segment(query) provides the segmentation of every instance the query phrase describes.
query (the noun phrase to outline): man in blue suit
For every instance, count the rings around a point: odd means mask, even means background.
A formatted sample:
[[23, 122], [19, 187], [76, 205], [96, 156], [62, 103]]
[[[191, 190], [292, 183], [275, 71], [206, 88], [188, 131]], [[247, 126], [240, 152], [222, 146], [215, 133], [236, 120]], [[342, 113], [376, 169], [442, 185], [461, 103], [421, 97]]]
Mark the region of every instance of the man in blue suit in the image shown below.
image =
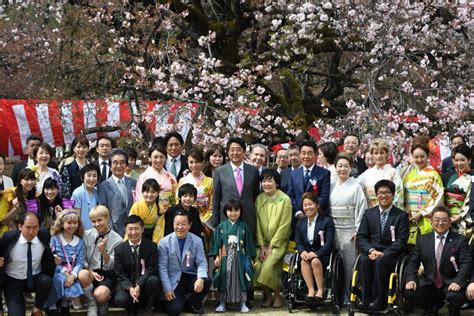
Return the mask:
[[115, 149], [110, 156], [112, 176], [100, 184], [98, 188], [98, 192], [99, 204], [105, 206], [110, 210], [112, 229], [123, 237], [125, 233], [125, 221], [133, 204], [132, 190], [134, 190], [136, 186], [136, 180], [129, 177], [125, 176], [126, 167], [128, 164], [128, 156], [125, 151], [119, 149]]
[[311, 192], [316, 193], [319, 197], [319, 204], [320, 208], [323, 212], [327, 210], [329, 205], [330, 187], [330, 171], [320, 167], [315, 164], [318, 150], [316, 143], [312, 141], [308, 140], [301, 144], [300, 151], [302, 166], [297, 169], [292, 171], [290, 175], [288, 187], [288, 196], [290, 197], [293, 209], [294, 218], [292, 224], [292, 237], [293, 239], [296, 220], [304, 217], [304, 214], [302, 210], [302, 195], [306, 192]]
[[[170, 315], [179, 315], [183, 310], [196, 314], [203, 314], [202, 303], [210, 287], [211, 283], [207, 275], [208, 266], [201, 238], [189, 232], [191, 225], [190, 215], [182, 211], [177, 211], [173, 220], [174, 232], [168, 235], [161, 240], [158, 247], [159, 259], [158, 267], [164, 295], [166, 312]], [[185, 296], [189, 296], [188, 297], [185, 303]]]

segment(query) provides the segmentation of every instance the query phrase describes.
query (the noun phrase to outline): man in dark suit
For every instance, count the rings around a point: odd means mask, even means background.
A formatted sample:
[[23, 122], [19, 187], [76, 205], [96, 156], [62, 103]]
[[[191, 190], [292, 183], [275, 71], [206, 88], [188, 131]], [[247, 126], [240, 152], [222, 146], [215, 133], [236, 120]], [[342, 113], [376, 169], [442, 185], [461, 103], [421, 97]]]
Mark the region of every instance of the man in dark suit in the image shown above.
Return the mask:
[[99, 205], [105, 205], [110, 211], [112, 225], [112, 229], [123, 237], [125, 232], [124, 229], [125, 225], [124, 224], [126, 219], [133, 204], [132, 190], [135, 190], [136, 186], [136, 180], [129, 177], [125, 176], [126, 167], [128, 164], [128, 157], [125, 151], [119, 149], [115, 149], [110, 156], [112, 176], [100, 184], [98, 188]]
[[[417, 242], [407, 267], [405, 294], [406, 299], [419, 306], [424, 310], [426, 315], [437, 315], [437, 311], [443, 304], [445, 298], [449, 303], [449, 316], [460, 315], [460, 307], [466, 302], [465, 289], [472, 273], [471, 266], [471, 253], [468, 244], [467, 238], [450, 230], [451, 222], [449, 209], [444, 206], [438, 206], [432, 212], [432, 225], [434, 232], [417, 237]], [[423, 267], [423, 273], [417, 276], [421, 263]]]
[[[469, 301], [468, 305], [469, 304], [472, 308], [474, 305], [474, 268], [472, 268], [471, 271], [470, 282], [466, 290], [466, 296]], [[471, 266], [474, 265], [474, 243], [473, 245], [471, 241]]]
[[50, 235], [48, 231], [44, 229], [40, 229], [40, 217], [35, 213], [27, 212], [21, 218], [19, 224], [19, 230], [5, 233], [0, 242], [0, 255], [3, 259], [4, 265], [0, 270], [1, 278], [3, 278], [2, 283], [9, 286], [3, 286], [5, 298], [8, 308], [9, 315], [25, 315], [26, 311], [23, 292], [36, 292], [32, 316], [38, 316], [43, 315], [42, 311], [50, 293], [52, 286], [52, 278], [55, 268], [54, 258], [50, 246]]
[[239, 199], [243, 207], [241, 219], [249, 226], [254, 236], [256, 233], [256, 215], [255, 200], [259, 193], [260, 175], [259, 177], [258, 169], [248, 164], [244, 163], [245, 149], [246, 145], [243, 139], [234, 137], [229, 139], [227, 146], [227, 151], [230, 162], [218, 168], [214, 172], [213, 180], [212, 223], [213, 227], [217, 227], [220, 222], [227, 220], [223, 212], [223, 206], [231, 199]]
[[[28, 167], [33, 167], [36, 163], [35, 158], [33, 155], [34, 149], [42, 143], [42, 139], [38, 136], [34, 135], [27, 136], [26, 143], [25, 153], [27, 156], [27, 160], [23, 160], [15, 164], [12, 173], [12, 179], [15, 186], [17, 185], [19, 174], [22, 170]], [[57, 165], [52, 158], [48, 164], [48, 167], [58, 169]]]
[[343, 150], [348, 153], [352, 156], [354, 160], [352, 169], [351, 176], [356, 178], [363, 173], [367, 169], [367, 165], [362, 157], [357, 156], [360, 146], [360, 141], [359, 137], [355, 134], [348, 134], [344, 139], [343, 146]]
[[405, 252], [409, 233], [409, 223], [407, 213], [393, 205], [393, 200], [395, 192], [395, 184], [389, 180], [380, 180], [375, 185], [375, 190], [379, 205], [365, 211], [360, 224], [357, 234], [356, 241], [362, 255], [360, 261], [359, 272], [361, 276], [362, 286], [362, 302], [360, 308], [378, 310], [385, 308], [390, 273], [394, 270], [398, 257]]
[[109, 158], [112, 151], [115, 147], [115, 143], [114, 140], [107, 136], [102, 136], [97, 139], [96, 151], [98, 155], [98, 159], [91, 162], [96, 165], [100, 168], [101, 173], [101, 177], [98, 182], [101, 183], [108, 179], [112, 174], [111, 162]]
[[143, 220], [137, 215], [131, 215], [125, 221], [125, 229], [129, 240], [120, 243], [115, 249], [115, 275], [118, 283], [116, 289], [114, 303], [129, 312], [133, 311], [137, 313], [140, 308], [150, 311], [161, 292], [160, 287], [160, 282], [158, 276], [158, 252], [157, 245], [151, 241], [143, 238], [144, 224]]
[[179, 181], [183, 176], [184, 171], [188, 169], [187, 158], [186, 156], [182, 155], [182, 152], [184, 144], [184, 140], [178, 132], [174, 131], [166, 134], [163, 139], [163, 143], [166, 149], [168, 155], [165, 164], [165, 169], [173, 174], [176, 178]]
[[319, 207], [323, 212], [327, 210], [329, 205], [330, 185], [330, 172], [327, 170], [316, 165], [315, 163], [318, 151], [317, 146], [313, 141], [307, 140], [302, 143], [300, 152], [301, 154], [302, 167], [299, 168], [291, 172], [289, 180], [288, 193], [292, 204], [294, 217], [292, 223], [292, 238], [294, 235], [294, 229], [296, 220], [304, 217], [304, 214], [302, 210], [302, 195], [306, 192], [315, 192], [319, 197]]
[[164, 237], [159, 244], [159, 272], [162, 284], [165, 303], [165, 308], [168, 315], [179, 315], [183, 310], [196, 314], [203, 314], [202, 303], [210, 287], [211, 283], [208, 277], [208, 265], [201, 238], [189, 232], [192, 223], [190, 213], [180, 210], [175, 213], [173, 220], [174, 232]]

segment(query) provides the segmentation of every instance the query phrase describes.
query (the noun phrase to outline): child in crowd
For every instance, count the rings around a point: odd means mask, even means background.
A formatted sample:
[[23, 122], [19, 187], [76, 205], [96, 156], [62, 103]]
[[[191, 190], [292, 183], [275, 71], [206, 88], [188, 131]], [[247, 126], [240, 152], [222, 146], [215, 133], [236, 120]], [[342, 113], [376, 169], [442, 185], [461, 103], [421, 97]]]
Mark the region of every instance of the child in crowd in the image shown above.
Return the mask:
[[60, 262], [56, 267], [55, 273], [53, 277], [53, 284], [51, 293], [46, 304], [50, 309], [54, 309], [56, 301], [61, 300], [61, 306], [62, 314], [67, 314], [69, 304], [68, 300], [72, 300], [74, 309], [81, 309], [80, 296], [84, 294], [81, 285], [77, 280], [79, 272], [83, 269], [86, 251], [84, 242], [82, 238], [84, 231], [78, 212], [73, 209], [65, 209], [60, 213], [51, 229], [51, 247], [57, 263]]
[[59, 188], [58, 184], [56, 180], [52, 178], [47, 178], [44, 183], [42, 192], [39, 198], [39, 214], [41, 219], [42, 227], [46, 228], [49, 230], [53, 224], [59, 214], [63, 209], [62, 201], [59, 192]]
[[189, 231], [199, 237], [203, 238], [203, 226], [201, 222], [199, 212], [196, 208], [192, 206], [196, 200], [197, 194], [197, 190], [192, 184], [186, 183], [181, 186], [178, 191], [179, 204], [169, 208], [165, 214], [165, 227], [164, 234], [165, 236], [169, 234], [174, 232], [173, 223], [174, 216], [177, 211], [180, 210], [190, 214], [192, 225]]
[[115, 247], [123, 241], [121, 236], [110, 228], [109, 224], [110, 218], [109, 210], [105, 206], [99, 205], [91, 209], [89, 216], [94, 228], [86, 231], [83, 238], [86, 248], [86, 259], [84, 265], [84, 269], [79, 272], [78, 278], [85, 295], [89, 300], [88, 315], [96, 315], [99, 311], [101, 316], [107, 314], [107, 303], [110, 299], [115, 285], [114, 265]]
[[217, 269], [214, 275], [214, 285], [220, 293], [220, 302], [215, 312], [226, 312], [226, 303], [240, 303], [240, 310], [243, 314], [249, 312], [246, 302], [247, 298], [247, 292], [251, 287], [252, 283], [253, 271], [251, 259], [256, 257], [256, 252], [252, 234], [249, 227], [243, 222], [240, 219], [242, 207], [240, 201], [231, 198], [224, 207], [224, 212], [228, 220], [221, 223], [215, 230], [213, 236], [212, 244], [208, 255], [215, 258], [214, 263]]
[[35, 172], [29, 169], [23, 169], [19, 175], [17, 187], [13, 187], [3, 191], [0, 202], [0, 236], [7, 231], [16, 229], [16, 224], [18, 220], [27, 210], [35, 212], [38, 212], [38, 202], [36, 198], [36, 177]]
[[165, 221], [163, 213], [160, 213], [159, 204], [158, 200], [160, 191], [160, 186], [156, 180], [152, 178], [148, 178], [142, 185], [142, 196], [139, 201], [135, 202], [131, 208], [129, 215], [137, 215], [144, 221], [144, 230], [143, 237], [156, 243], [160, 241], [163, 236]]

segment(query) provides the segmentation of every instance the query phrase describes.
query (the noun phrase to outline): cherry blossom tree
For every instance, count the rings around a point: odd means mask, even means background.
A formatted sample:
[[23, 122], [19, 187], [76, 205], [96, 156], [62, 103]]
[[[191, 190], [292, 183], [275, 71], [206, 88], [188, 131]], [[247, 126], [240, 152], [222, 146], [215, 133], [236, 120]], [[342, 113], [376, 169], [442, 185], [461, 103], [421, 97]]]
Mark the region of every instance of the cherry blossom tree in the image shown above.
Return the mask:
[[466, 1], [447, 3], [443, 1], [365, 1], [361, 3], [349, 1], [260, 0], [195, 0], [186, 2], [175, 0], [156, 3], [152, 1], [123, 3], [118, 1], [77, 5], [58, 3], [52, 5], [41, 3], [5, 6], [0, 21], [0, 45], [3, 51], [3, 67], [9, 71], [0, 84], [0, 91], [14, 91], [14, 97], [77, 98], [127, 97], [139, 101], [154, 99], [200, 105], [193, 121], [192, 144], [223, 141], [231, 135], [242, 135], [250, 141], [258, 140], [268, 143], [283, 141], [312, 126], [318, 127], [322, 140], [338, 140], [347, 131], [360, 134], [366, 142], [375, 136], [387, 137], [399, 154], [403, 154], [411, 136], [426, 133], [435, 134], [445, 132], [473, 135], [473, 91], [469, 84], [473, 15], [472, 4]]

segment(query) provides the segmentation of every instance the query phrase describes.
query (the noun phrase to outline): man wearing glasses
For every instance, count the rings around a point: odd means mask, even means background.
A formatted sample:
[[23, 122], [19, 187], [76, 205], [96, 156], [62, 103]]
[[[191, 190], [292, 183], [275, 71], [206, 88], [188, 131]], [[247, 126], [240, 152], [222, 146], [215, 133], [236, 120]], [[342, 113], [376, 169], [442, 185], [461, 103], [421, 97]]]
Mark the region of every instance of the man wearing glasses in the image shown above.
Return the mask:
[[407, 213], [393, 205], [393, 201], [395, 192], [395, 184], [389, 180], [380, 180], [375, 185], [375, 191], [379, 204], [372, 208], [367, 209], [364, 213], [358, 231], [356, 240], [362, 254], [360, 261], [359, 272], [361, 276], [362, 294], [362, 301], [358, 307], [363, 310], [382, 310], [386, 307], [387, 301], [387, 294], [390, 274], [394, 269], [399, 256], [406, 250], [406, 245], [409, 234], [409, 223]]
[[[466, 301], [466, 295], [465, 290], [472, 272], [471, 267], [471, 253], [468, 244], [467, 238], [450, 230], [451, 224], [449, 209], [444, 206], [438, 206], [433, 211], [432, 223], [433, 233], [426, 234], [419, 237], [407, 267], [407, 278], [405, 298], [425, 310], [425, 315], [437, 315], [438, 310], [442, 307], [446, 298], [449, 304], [449, 316], [460, 315], [460, 308]], [[417, 275], [421, 263], [424, 267], [422, 275]]]

